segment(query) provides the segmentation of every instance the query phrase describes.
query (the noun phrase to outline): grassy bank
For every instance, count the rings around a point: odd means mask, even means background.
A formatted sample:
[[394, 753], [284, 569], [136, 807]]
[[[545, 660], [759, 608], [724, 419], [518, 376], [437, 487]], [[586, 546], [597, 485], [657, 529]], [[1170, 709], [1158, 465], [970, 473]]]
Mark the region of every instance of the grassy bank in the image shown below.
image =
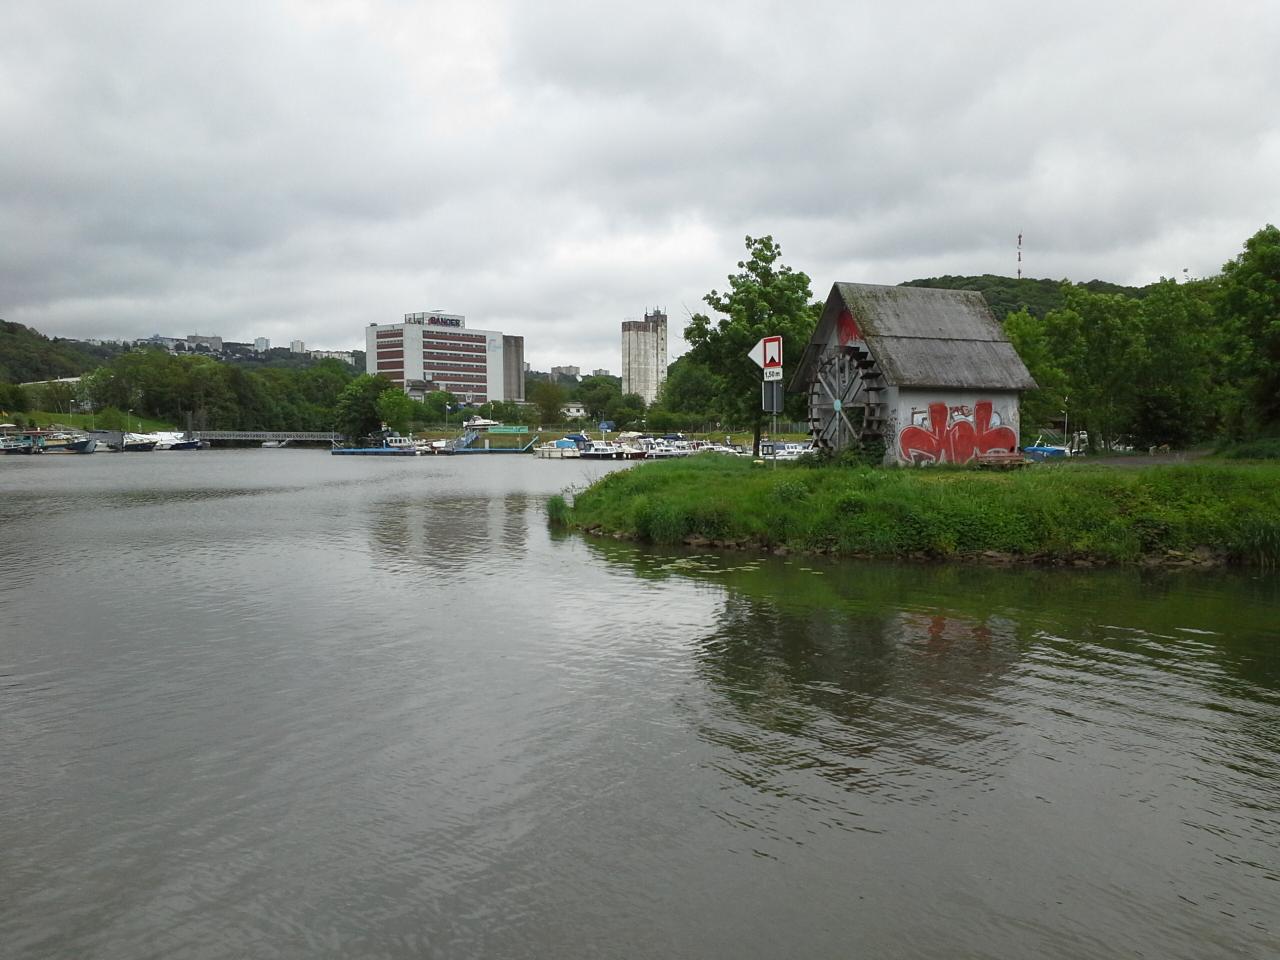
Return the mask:
[[[108, 429], [103, 417], [85, 413], [64, 413], [41, 411], [32, 411], [20, 415], [27, 423], [44, 428], [56, 426], [86, 430], [88, 429]], [[174, 431], [182, 429], [163, 421], [144, 418], [134, 413], [120, 416], [119, 423], [112, 425], [109, 429], [119, 429], [127, 423], [126, 429], [133, 432], [146, 433], [160, 431]]]
[[548, 509], [553, 524], [660, 544], [687, 543], [871, 557], [971, 558], [1106, 563], [1222, 561], [1269, 565], [1280, 562], [1280, 465], [1216, 463], [1120, 470], [1073, 465], [1035, 467], [1006, 474], [957, 469], [815, 468], [797, 464], [764, 467], [739, 458], [705, 455], [696, 458], [649, 463], [608, 475], [571, 498], [553, 498]]
[[1218, 456], [1233, 460], [1280, 460], [1280, 438], [1260, 438], [1249, 441], [1241, 442], [1224, 446], [1217, 451]]

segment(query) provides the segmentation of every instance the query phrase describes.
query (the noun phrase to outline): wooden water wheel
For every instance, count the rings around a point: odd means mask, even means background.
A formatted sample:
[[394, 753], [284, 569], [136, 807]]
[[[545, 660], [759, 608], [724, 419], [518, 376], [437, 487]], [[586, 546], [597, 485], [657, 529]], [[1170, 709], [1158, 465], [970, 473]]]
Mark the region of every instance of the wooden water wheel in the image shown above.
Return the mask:
[[883, 400], [885, 383], [873, 357], [863, 345], [851, 344], [844, 346], [827, 348], [819, 362], [809, 390], [809, 428], [815, 447], [836, 451], [882, 438], [887, 420], [887, 408]]

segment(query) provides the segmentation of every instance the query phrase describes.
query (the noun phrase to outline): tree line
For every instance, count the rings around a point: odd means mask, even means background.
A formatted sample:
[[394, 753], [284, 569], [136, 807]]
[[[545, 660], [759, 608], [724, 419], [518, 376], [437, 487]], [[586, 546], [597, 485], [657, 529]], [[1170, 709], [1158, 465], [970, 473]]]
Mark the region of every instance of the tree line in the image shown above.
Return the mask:
[[[464, 417], [478, 416], [511, 424], [560, 426], [566, 422], [563, 407], [572, 400], [582, 404], [587, 424], [610, 420], [621, 430], [643, 424], [646, 404], [637, 394], [622, 395], [619, 377], [589, 376], [567, 382], [536, 373], [531, 377], [529, 404], [501, 401], [470, 405], [446, 390], [429, 393], [421, 401], [412, 399], [387, 378], [359, 373], [338, 360], [262, 359], [255, 364], [233, 363], [198, 352], [171, 353], [162, 348], [141, 346], [94, 364], [88, 354], [75, 362], [92, 367], [81, 374], [79, 383], [53, 382], [23, 387], [0, 381], [0, 411], [10, 418], [35, 410], [53, 414], [94, 413], [99, 426], [121, 429], [132, 415], [199, 430], [288, 430], [333, 431], [352, 437], [368, 435], [385, 425], [400, 432], [460, 426]], [[22, 336], [27, 348], [38, 350], [44, 337], [23, 327]], [[81, 372], [72, 366], [51, 371], [69, 376]]]
[[[780, 245], [769, 236], [746, 239], [746, 254], [722, 291], [712, 289], [703, 299], [709, 311], [692, 315], [683, 332], [691, 350], [671, 364], [659, 397], [649, 408], [637, 394], [624, 395], [617, 377], [559, 378], [530, 374], [527, 404], [493, 402], [464, 410], [460, 398], [441, 391], [413, 401], [385, 378], [361, 374], [337, 360], [316, 361], [304, 367], [247, 367], [204, 356], [141, 348], [105, 358], [67, 353], [75, 343], [48, 340], [20, 325], [0, 322], [0, 364], [11, 381], [13, 369], [65, 375], [78, 365], [94, 364], [77, 386], [53, 383], [33, 390], [0, 381], [0, 411], [127, 412], [198, 429], [337, 431], [348, 436], [362, 436], [385, 423], [400, 432], [455, 423], [471, 413], [508, 423], [548, 427], [565, 423], [562, 407], [573, 400], [583, 404], [586, 424], [610, 420], [619, 429], [743, 429], [761, 430], [759, 371], [746, 354], [761, 337], [781, 334], [789, 363], [800, 356], [822, 312], [807, 275], [782, 263]], [[1022, 421], [1027, 432], [1065, 421], [1088, 432], [1091, 442], [1185, 445], [1217, 438], [1240, 439], [1280, 434], [1280, 230], [1269, 224], [1249, 238], [1218, 275], [1184, 282], [1166, 278], [1142, 288], [991, 277], [940, 277], [911, 284], [979, 290], [1003, 311], [1003, 328], [1040, 387], [1024, 395]], [[804, 396], [788, 397], [787, 419], [804, 419]]]
[[[992, 277], [939, 277], [903, 285], [981, 290], [1040, 388], [1022, 396], [1022, 422], [1027, 432], [1067, 423], [1088, 433], [1091, 444], [1184, 445], [1216, 439], [1237, 440], [1280, 433], [1280, 230], [1269, 224], [1244, 242], [1243, 250], [1215, 276], [1180, 282], [1168, 278], [1137, 289], [1096, 281], [1077, 283]], [[692, 350], [673, 364], [649, 422], [669, 415], [760, 428], [759, 370], [745, 355], [761, 336], [783, 335], [785, 357], [798, 358], [821, 314], [822, 304], [812, 300], [807, 275], [780, 264], [781, 250], [771, 237], [746, 238], [747, 255], [724, 293], [713, 290], [703, 298], [713, 314], [693, 314], [683, 333]], [[804, 397], [788, 398], [788, 415], [802, 419]]]

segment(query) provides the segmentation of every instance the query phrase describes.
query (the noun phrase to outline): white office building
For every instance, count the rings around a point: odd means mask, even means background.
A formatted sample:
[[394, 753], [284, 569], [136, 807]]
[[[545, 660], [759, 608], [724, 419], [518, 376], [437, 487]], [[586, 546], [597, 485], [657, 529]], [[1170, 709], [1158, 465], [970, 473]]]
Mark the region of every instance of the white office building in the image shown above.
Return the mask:
[[370, 324], [366, 329], [366, 371], [371, 374], [381, 374], [410, 392], [447, 391], [468, 402], [481, 403], [490, 401], [523, 399], [523, 337], [505, 335], [501, 332], [466, 328], [464, 316], [436, 311], [406, 313], [403, 322], [394, 324]]

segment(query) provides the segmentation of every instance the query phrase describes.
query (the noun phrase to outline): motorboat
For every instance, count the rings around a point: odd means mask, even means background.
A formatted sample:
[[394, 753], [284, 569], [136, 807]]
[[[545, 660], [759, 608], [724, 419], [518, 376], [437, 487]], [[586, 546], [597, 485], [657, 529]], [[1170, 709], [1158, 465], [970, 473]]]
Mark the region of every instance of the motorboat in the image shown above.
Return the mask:
[[1037, 462], [1042, 462], [1048, 460], [1065, 459], [1073, 454], [1067, 446], [1053, 444], [1046, 441], [1039, 435], [1034, 443], [1023, 448], [1023, 454], [1027, 459]]
[[110, 449], [123, 452], [153, 452], [161, 438], [153, 435], [126, 432], [120, 435], [120, 440], [110, 441], [106, 444]]
[[578, 459], [581, 455], [579, 447], [580, 439], [570, 436], [542, 443], [534, 448], [535, 457], [542, 459]]
[[21, 435], [2, 435], [0, 439], [0, 454], [32, 454], [45, 452], [43, 436]]
[[175, 432], [154, 434], [158, 439], [155, 450], [190, 450], [201, 449], [203, 443], [198, 439], [189, 437], [184, 434]]
[[784, 461], [797, 460], [801, 457], [813, 452], [812, 442], [799, 443], [795, 442], [787, 442], [775, 447], [774, 459]]
[[644, 444], [645, 459], [663, 459], [686, 456], [689, 451], [678, 447], [666, 439], [653, 439]]
[[75, 453], [79, 454], [95, 452], [98, 442], [98, 438], [80, 434], [63, 433], [59, 435], [54, 443], [46, 439], [46, 452]]
[[599, 440], [588, 440], [585, 446], [580, 448], [580, 458], [585, 459], [592, 459], [601, 460], [605, 459], [614, 460], [626, 459], [626, 452], [623, 446], [615, 441]]
[[377, 446], [357, 447], [340, 447], [335, 445], [330, 452], [335, 455], [396, 456], [418, 456], [421, 452], [417, 443], [412, 437], [403, 437], [396, 434], [387, 434], [382, 437], [380, 442]]

